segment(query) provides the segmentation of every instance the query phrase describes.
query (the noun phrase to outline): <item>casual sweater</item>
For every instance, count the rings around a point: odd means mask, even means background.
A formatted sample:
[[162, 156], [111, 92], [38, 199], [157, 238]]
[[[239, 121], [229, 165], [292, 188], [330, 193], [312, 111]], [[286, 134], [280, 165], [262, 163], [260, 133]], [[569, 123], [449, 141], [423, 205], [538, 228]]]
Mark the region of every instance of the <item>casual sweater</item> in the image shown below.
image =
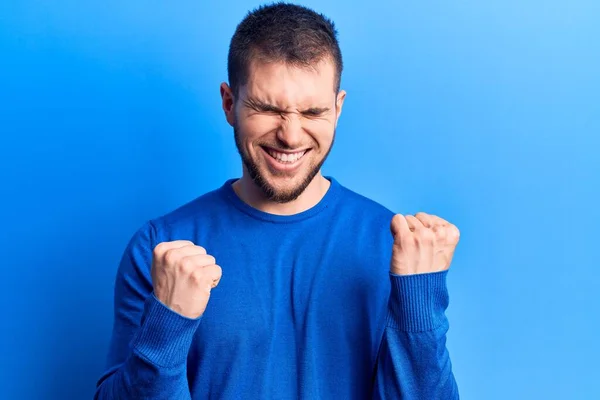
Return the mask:
[[[304, 212], [287, 216], [265, 213], [246, 204], [234, 192], [231, 178], [222, 186], [161, 217], [148, 221], [133, 236], [124, 253], [116, 276], [113, 330], [106, 370], [97, 384], [96, 399], [403, 399], [458, 399], [458, 392], [445, 342], [448, 323], [444, 313], [449, 301], [446, 286], [447, 271], [405, 276], [390, 274], [389, 267], [393, 241], [389, 228], [393, 213], [386, 208], [346, 188], [333, 178], [327, 177], [332, 184], [319, 203]], [[159, 242], [187, 239], [205, 248], [222, 268], [222, 279], [212, 293], [204, 314], [196, 319], [186, 318], [163, 305], [152, 293], [151, 266], [153, 249]]]

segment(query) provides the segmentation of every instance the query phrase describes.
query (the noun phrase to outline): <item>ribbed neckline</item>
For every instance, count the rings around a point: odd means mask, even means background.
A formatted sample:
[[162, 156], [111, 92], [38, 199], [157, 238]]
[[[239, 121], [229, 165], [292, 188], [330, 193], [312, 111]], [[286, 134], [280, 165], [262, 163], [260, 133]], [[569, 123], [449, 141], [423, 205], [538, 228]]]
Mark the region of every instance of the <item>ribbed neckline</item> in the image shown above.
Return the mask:
[[333, 177], [325, 176], [331, 183], [326, 193], [320, 201], [314, 206], [309, 209], [299, 213], [291, 215], [280, 215], [264, 212], [253, 207], [241, 200], [235, 192], [231, 185], [240, 178], [228, 179], [218, 191], [239, 210], [244, 213], [256, 219], [273, 223], [291, 223], [296, 222], [310, 218], [316, 215], [325, 209], [332, 206], [337, 198], [341, 190], [341, 186]]

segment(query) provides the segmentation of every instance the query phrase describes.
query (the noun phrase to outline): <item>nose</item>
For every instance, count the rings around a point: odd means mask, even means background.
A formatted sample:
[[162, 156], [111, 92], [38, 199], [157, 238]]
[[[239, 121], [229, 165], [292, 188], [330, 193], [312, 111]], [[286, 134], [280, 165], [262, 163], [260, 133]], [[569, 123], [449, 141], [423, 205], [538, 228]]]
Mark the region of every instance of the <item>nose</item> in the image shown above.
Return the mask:
[[287, 115], [282, 119], [282, 123], [277, 131], [277, 138], [282, 146], [286, 149], [291, 150], [297, 149], [302, 145], [302, 141], [303, 131], [301, 122], [297, 115]]

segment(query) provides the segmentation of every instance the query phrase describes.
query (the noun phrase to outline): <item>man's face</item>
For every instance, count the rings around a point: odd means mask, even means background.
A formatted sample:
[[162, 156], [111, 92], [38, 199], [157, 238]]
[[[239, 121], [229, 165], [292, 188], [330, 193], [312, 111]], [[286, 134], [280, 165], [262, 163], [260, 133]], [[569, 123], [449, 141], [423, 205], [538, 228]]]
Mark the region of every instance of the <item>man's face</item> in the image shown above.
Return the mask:
[[318, 173], [332, 147], [338, 118], [340, 114], [345, 94], [342, 90], [338, 95], [334, 90], [336, 77], [334, 63], [325, 60], [309, 68], [300, 68], [281, 63], [263, 63], [255, 62], [250, 65], [248, 82], [240, 88], [228, 118], [234, 128], [235, 142], [245, 167], [255, 184], [260, 187], [268, 199], [282, 203], [294, 200], [302, 193]]

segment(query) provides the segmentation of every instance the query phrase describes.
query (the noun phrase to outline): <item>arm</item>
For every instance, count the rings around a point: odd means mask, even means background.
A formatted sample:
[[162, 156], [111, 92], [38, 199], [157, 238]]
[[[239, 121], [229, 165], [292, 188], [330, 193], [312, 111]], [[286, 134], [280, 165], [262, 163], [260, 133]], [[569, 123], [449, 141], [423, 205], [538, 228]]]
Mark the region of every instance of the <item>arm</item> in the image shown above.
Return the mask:
[[445, 344], [448, 321], [444, 313], [448, 305], [448, 293], [446, 287], [447, 271], [402, 276], [390, 273], [392, 289], [389, 301], [387, 319], [377, 360], [373, 394], [373, 399], [404, 399], [451, 400], [459, 398], [458, 389], [452, 371], [451, 361]]
[[118, 271], [115, 283], [114, 312], [114, 322], [108, 357], [107, 368], [98, 383], [95, 396], [95, 400], [115, 399], [190, 399], [186, 370], [186, 361], [191, 342], [200, 320], [187, 318], [174, 312], [158, 301], [152, 292], [151, 270], [153, 241], [151, 237], [153, 229], [150, 224], [146, 224], [133, 237], [124, 253]]

